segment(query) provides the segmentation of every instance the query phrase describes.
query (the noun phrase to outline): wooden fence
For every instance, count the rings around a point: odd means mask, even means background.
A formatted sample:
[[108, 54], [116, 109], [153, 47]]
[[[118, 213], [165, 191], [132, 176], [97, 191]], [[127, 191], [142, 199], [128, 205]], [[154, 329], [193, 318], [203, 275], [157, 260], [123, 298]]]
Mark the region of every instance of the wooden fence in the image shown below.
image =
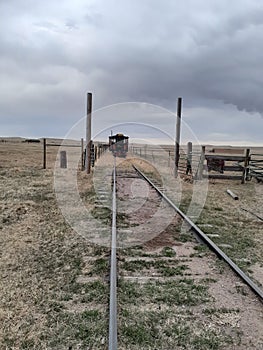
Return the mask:
[[[66, 168], [67, 166], [67, 154], [65, 149], [68, 148], [80, 148], [80, 161], [81, 159], [80, 166], [81, 170], [85, 169], [86, 152], [86, 148], [84, 146], [84, 141], [82, 138], [79, 143], [78, 141], [76, 144], [72, 144], [62, 143], [63, 144], [55, 143], [47, 143], [47, 139], [45, 137], [43, 140], [43, 169], [47, 169], [47, 151], [48, 147], [59, 147], [63, 146], [63, 150], [61, 151], [60, 152], [60, 164], [62, 168]], [[91, 141], [91, 166], [94, 167], [95, 162], [100, 158], [101, 154], [105, 152], [106, 149], [105, 144], [96, 143], [96, 144]]]
[[249, 175], [254, 178], [259, 182], [263, 182], [263, 154], [253, 153], [251, 153], [251, 158], [249, 166]]
[[[238, 151], [233, 152], [231, 149], [231, 154], [206, 154], [206, 147], [202, 145], [202, 150], [200, 158], [200, 163], [195, 178], [200, 180], [204, 178], [213, 179], [222, 179], [241, 180], [241, 184], [248, 180], [249, 167], [249, 163], [251, 158], [250, 153], [250, 149], [239, 149], [241, 154], [242, 151], [243, 155], [237, 155], [232, 153], [238, 153]], [[213, 170], [218, 173], [212, 173]], [[227, 152], [227, 150], [223, 150], [223, 152]], [[226, 171], [229, 174], [225, 174]]]

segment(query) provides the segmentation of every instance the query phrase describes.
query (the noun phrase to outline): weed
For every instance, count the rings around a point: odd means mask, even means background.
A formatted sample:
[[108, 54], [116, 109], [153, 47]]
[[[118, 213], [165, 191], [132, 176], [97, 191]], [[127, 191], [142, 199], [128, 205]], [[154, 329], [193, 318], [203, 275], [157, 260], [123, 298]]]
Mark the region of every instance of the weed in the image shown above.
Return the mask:
[[179, 238], [179, 241], [184, 243], [186, 242], [193, 241], [193, 237], [190, 233], [186, 234], [185, 233], [181, 233], [178, 238]]
[[93, 302], [100, 303], [105, 303], [107, 299], [108, 291], [108, 285], [100, 281], [93, 281], [95, 282], [86, 283], [84, 287], [85, 294], [81, 297], [81, 302], [86, 303], [93, 301]]
[[164, 247], [160, 254], [166, 257], [175, 257], [176, 255], [176, 254], [175, 250], [170, 247]]
[[119, 285], [120, 289], [119, 295], [121, 304], [125, 303], [129, 304], [133, 304], [142, 303], [146, 301], [153, 303], [160, 304], [175, 305], [197, 305], [201, 303], [209, 301], [208, 290], [208, 286], [202, 284], [195, 281], [191, 279], [181, 279], [173, 281], [165, 282], [156, 282], [156, 284], [149, 282], [142, 285], [134, 283], [121, 281]]
[[99, 258], [94, 261], [94, 263], [92, 269], [89, 274], [90, 276], [99, 275], [99, 276], [104, 275], [108, 272], [109, 266], [109, 264], [108, 259], [103, 258]]
[[172, 266], [170, 265], [177, 263], [176, 261], [159, 260], [158, 258], [158, 260], [154, 260], [150, 261], [146, 260], [135, 260], [126, 262], [126, 261], [122, 264], [121, 269], [132, 272], [140, 271], [144, 269], [148, 269], [146, 270], [151, 271], [154, 269], [160, 274], [167, 277], [169, 276], [178, 275], [183, 275], [185, 270], [189, 269], [186, 265]]

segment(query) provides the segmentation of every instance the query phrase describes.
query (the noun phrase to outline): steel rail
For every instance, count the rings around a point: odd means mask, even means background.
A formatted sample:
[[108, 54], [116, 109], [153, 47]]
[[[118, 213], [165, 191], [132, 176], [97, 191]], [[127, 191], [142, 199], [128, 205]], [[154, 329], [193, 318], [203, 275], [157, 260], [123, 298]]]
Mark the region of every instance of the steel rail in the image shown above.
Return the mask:
[[109, 343], [108, 350], [117, 350], [117, 269], [116, 248], [117, 244], [116, 225], [116, 157], [114, 157], [113, 181], [112, 200], [112, 226], [111, 249], [110, 273], [110, 294], [109, 317]]
[[166, 195], [160, 191], [156, 185], [140, 171], [137, 167], [133, 165], [133, 168], [151, 185], [168, 204], [188, 223], [191, 228], [206, 245], [212, 250], [230, 266], [234, 271], [252, 290], [259, 298], [263, 304], [263, 292], [244, 272], [224, 253], [205, 233], [185, 215]]

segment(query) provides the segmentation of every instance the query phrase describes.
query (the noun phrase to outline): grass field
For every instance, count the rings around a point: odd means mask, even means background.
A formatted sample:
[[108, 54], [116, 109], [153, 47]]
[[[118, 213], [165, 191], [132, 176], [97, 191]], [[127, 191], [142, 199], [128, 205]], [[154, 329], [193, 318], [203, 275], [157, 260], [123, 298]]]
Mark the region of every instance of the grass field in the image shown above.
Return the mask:
[[[21, 143], [18, 139], [17, 143], [9, 142], [0, 144], [0, 244], [1, 248], [0, 267], [0, 349], [107, 349], [108, 282], [107, 277], [109, 254], [108, 248], [93, 244], [77, 233], [68, 225], [57, 205], [54, 189], [53, 170], [57, 147], [49, 147], [47, 159], [48, 169], [42, 170], [42, 145]], [[158, 327], [165, 329], [162, 340], [171, 340], [171, 334], [175, 337], [178, 349], [184, 349], [187, 343], [189, 349], [224, 349], [231, 335], [224, 335], [220, 338], [214, 328], [208, 329], [196, 319], [194, 327], [203, 329], [192, 336], [189, 326], [192, 316], [188, 307], [185, 312], [183, 305], [190, 305], [194, 311], [211, 298], [208, 286], [216, 284], [212, 281], [200, 281], [200, 285], [193, 285], [189, 279], [184, 279], [188, 269], [185, 265], [171, 266], [162, 262], [144, 263], [137, 259], [120, 263], [120, 267], [130, 275], [139, 268], [143, 272], [153, 269], [164, 278], [177, 275], [181, 278], [180, 293], [175, 284], [168, 282], [160, 283], [155, 290], [151, 283], [139, 285], [120, 279], [120, 349], [152, 349], [151, 344]], [[205, 232], [212, 235], [216, 243], [226, 246], [222, 249], [260, 285], [263, 285], [263, 271], [262, 222], [244, 209], [248, 209], [262, 217], [263, 185], [252, 181], [242, 185], [237, 181], [214, 180], [209, 182], [207, 195], [201, 214], [195, 220]], [[79, 191], [89, 211], [95, 210], [94, 199], [96, 195], [92, 186], [92, 176], [84, 173], [79, 174]], [[221, 315], [218, 320], [231, 313], [232, 317], [239, 312], [233, 304], [226, 311], [223, 305], [219, 306], [212, 303], [205, 308], [202, 319], [211, 319], [211, 314]], [[181, 209], [187, 212], [193, 191], [193, 183], [182, 181]], [[254, 324], [242, 325], [242, 333], [260, 332], [260, 309]], [[210, 254], [206, 249], [201, 247], [192, 253], [201, 259]], [[226, 194], [227, 187], [238, 194], [240, 199], [236, 202]], [[181, 315], [188, 321], [184, 324], [173, 316], [179, 306]], [[173, 253], [167, 246], [162, 254], [170, 259]], [[240, 285], [238, 292], [242, 297], [250, 291]], [[216, 266], [218, 272], [223, 272], [224, 267], [220, 260]], [[106, 223], [110, 216], [110, 212], [105, 210], [103, 215]], [[152, 305], [152, 310], [141, 308], [146, 302]], [[162, 350], [161, 340], [156, 341], [156, 346]], [[189, 239], [188, 234], [182, 233], [181, 239]], [[240, 346], [235, 349], [242, 349], [242, 335], [240, 334]], [[122, 254], [129, 254], [133, 251], [123, 251]], [[133, 321], [127, 324], [127, 318]], [[189, 291], [194, 291], [194, 298]], [[161, 307], [156, 309], [154, 304]]]

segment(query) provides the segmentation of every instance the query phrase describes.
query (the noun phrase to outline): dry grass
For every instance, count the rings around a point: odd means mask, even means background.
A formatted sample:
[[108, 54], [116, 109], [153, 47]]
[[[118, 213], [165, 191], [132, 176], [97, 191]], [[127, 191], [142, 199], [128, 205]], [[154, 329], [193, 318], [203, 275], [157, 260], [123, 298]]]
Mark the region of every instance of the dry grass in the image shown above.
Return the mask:
[[[1, 231], [0, 240], [1, 247], [0, 272], [1, 276], [0, 283], [1, 300], [0, 305], [0, 349], [82, 349], [92, 345], [97, 349], [105, 349], [107, 340], [107, 290], [108, 286], [101, 274], [101, 270], [96, 271], [96, 258], [92, 266], [94, 280], [80, 282], [80, 277], [86, 269], [84, 258], [96, 256], [97, 248], [75, 233], [66, 223], [57, 205], [53, 188], [53, 164], [50, 160], [55, 160], [56, 154], [56, 149], [52, 148], [48, 157], [48, 170], [41, 170], [41, 145], [15, 144], [0, 144], [0, 173], [1, 181], [0, 204], [0, 227]], [[88, 177], [81, 174], [79, 181], [80, 192], [88, 204], [91, 185]], [[103, 248], [99, 253], [103, 253]]]
[[[57, 150], [54, 146], [48, 150], [48, 170], [42, 170], [42, 145], [17, 143], [0, 144], [0, 244], [1, 248], [0, 269], [0, 349], [107, 349], [107, 333], [108, 285], [107, 281], [108, 259], [108, 249], [91, 244], [72, 230], [65, 221], [57, 205], [53, 189], [53, 167]], [[217, 349], [228, 348], [228, 341], [232, 338], [232, 343], [239, 345], [238, 327], [234, 322], [240, 321], [239, 312], [233, 305], [226, 311], [211, 301], [210, 291], [223, 281], [202, 281], [194, 286], [187, 277], [188, 269], [163, 263], [171, 252], [168, 247], [162, 252], [157, 254], [161, 262], [152, 262], [143, 266], [145, 273], [150, 269], [165, 278], [169, 274], [178, 273], [179, 282], [160, 282], [157, 287], [155, 283], [145, 284], [120, 282], [120, 349], [152, 349], [154, 344], [159, 348], [184, 348], [187, 343], [189, 349]], [[260, 243], [262, 236], [262, 223], [254, 217], [243, 211], [242, 207], [249, 208], [262, 216], [262, 185], [251, 182], [242, 186], [236, 182], [210, 182], [207, 200], [199, 222], [212, 225], [203, 227], [207, 232], [218, 233], [220, 242], [231, 244], [234, 248], [226, 251], [258, 281], [262, 283], [262, 248]], [[78, 181], [81, 196], [90, 210], [94, 207], [94, 194], [91, 177], [80, 173]], [[183, 194], [181, 207], [186, 209], [192, 194], [192, 183], [182, 182]], [[198, 312], [202, 303], [207, 304], [206, 311], [201, 318], [193, 318], [191, 312]], [[127, 250], [127, 255], [133, 254], [139, 256], [150, 254], [149, 249]], [[241, 200], [233, 201], [225, 192], [227, 187], [239, 194]], [[130, 274], [139, 263], [123, 263], [119, 265]], [[217, 329], [208, 328], [213, 312]], [[192, 251], [200, 256], [207, 257], [207, 251]], [[221, 330], [235, 329], [233, 334], [222, 334]], [[161, 338], [155, 339], [156, 333], [161, 330], [165, 330]], [[146, 170], [154, 174], [155, 170], [149, 165]], [[248, 293], [245, 289], [240, 286], [240, 293]], [[191, 301], [186, 313], [185, 304]], [[196, 291], [192, 297], [188, 291]], [[254, 308], [251, 303], [248, 313]], [[216, 288], [213, 295], [220, 292]], [[242, 325], [242, 329], [246, 331], [246, 325]], [[182, 326], [182, 319], [187, 320]], [[249, 328], [253, 327], [252, 319]]]

